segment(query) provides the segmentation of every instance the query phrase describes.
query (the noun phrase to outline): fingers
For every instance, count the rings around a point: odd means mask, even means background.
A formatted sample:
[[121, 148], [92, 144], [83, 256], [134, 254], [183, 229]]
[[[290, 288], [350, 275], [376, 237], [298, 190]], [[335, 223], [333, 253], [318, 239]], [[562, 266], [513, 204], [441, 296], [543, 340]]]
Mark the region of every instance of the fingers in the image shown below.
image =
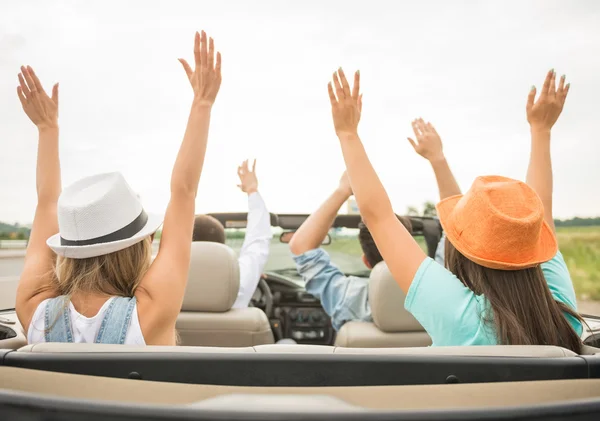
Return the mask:
[[27, 68], [23, 67], [22, 68], [22, 72], [30, 92], [33, 93], [37, 91], [37, 89], [34, 81], [33, 78]]
[[415, 150], [416, 152], [417, 148], [417, 143], [411, 138], [409, 137], [407, 138], [410, 143]]
[[53, 87], [52, 91], [52, 95], [51, 98], [56, 105], [58, 106], [59, 100], [59, 83], [56, 83]]
[[554, 97], [556, 94], [556, 74], [553, 70], [552, 76], [550, 81], [550, 85], [548, 93], [549, 96]]
[[333, 106], [337, 104], [337, 100], [331, 82], [329, 82], [328, 85], [328, 91], [331, 104]]
[[529, 92], [527, 100], [527, 107], [526, 105], [527, 110], [531, 109], [533, 107], [535, 99], [536, 93], [536, 87], [534, 86], [532, 86]]
[[336, 94], [338, 99], [341, 100], [345, 97], [341, 84], [338, 77], [338, 72], [334, 72], [333, 74], [333, 78], [335, 89]]
[[565, 80], [566, 76], [564, 75], [562, 75], [559, 81], [557, 92], [558, 93], [562, 93], [562, 92], [564, 89]]
[[255, 173], [256, 165], [256, 159], [254, 159], [252, 167], [252, 172]]
[[559, 86], [557, 93], [557, 97], [560, 101], [562, 106], [564, 103], [568, 94], [569, 88], [570, 88], [570, 84], [565, 85], [566, 77], [564, 74], [560, 79]]
[[215, 70], [218, 80], [221, 80], [221, 56], [220, 52], [217, 52], [216, 57], [216, 63]]
[[193, 72], [190, 66], [185, 59], [180, 58], [180, 59], [177, 60], [181, 63], [188, 78], [189, 79], [191, 79]]
[[359, 101], [363, 100], [362, 99], [362, 95], [359, 96], [360, 90], [360, 72], [357, 70], [355, 73], [354, 79], [354, 83], [352, 93], [352, 97], [354, 98], [358, 98]]
[[20, 101], [23, 107], [25, 107], [26, 103], [26, 98], [22, 90], [21, 86], [18, 86], [17, 89], [17, 93]]
[[28, 88], [22, 73], [19, 73], [18, 76], [19, 81], [21, 90], [25, 97], [28, 98], [31, 94], [29, 88]]
[[422, 135], [422, 134], [418, 125], [418, 124], [417, 120], [413, 120], [412, 125], [413, 131], [415, 135], [417, 138], [418, 140]]
[[28, 73], [29, 73], [32, 79], [37, 91], [42, 92], [44, 92], [44, 90], [40, 81], [36, 74], [31, 66], [27, 66]]
[[427, 130], [424, 120], [421, 118], [419, 118], [419, 120], [417, 122], [419, 129], [420, 130], [422, 134], [424, 134], [428, 131]]
[[196, 68], [200, 68], [201, 64], [200, 45], [200, 33], [196, 32], [194, 40], [194, 52], [195, 64]]
[[351, 93], [350, 87], [348, 82], [342, 69], [341, 67], [338, 71], [338, 73], [340, 77], [341, 82], [343, 91], [346, 98], [353, 97]]
[[361, 93], [358, 98], [357, 104], [358, 106], [359, 113], [362, 113], [362, 99], [363, 95]]
[[426, 128], [429, 132], [439, 136], [434, 126], [429, 122], [426, 123]]
[[570, 83], [569, 83], [565, 86], [563, 98], [563, 104], [564, 102], [565, 101], [567, 96], [570, 89]]
[[547, 95], [550, 88], [550, 85], [553, 74], [554, 74], [554, 70], [553, 69], [548, 72], [548, 73], [544, 82], [540, 96], [540, 98], [545, 98]]
[[214, 69], [214, 42], [213, 38], [209, 38], [208, 56], [207, 63], [207, 67], [212, 70]]
[[200, 55], [201, 65], [204, 69], [208, 67], [207, 39], [206, 32], [202, 31], [201, 35], [200, 44]]

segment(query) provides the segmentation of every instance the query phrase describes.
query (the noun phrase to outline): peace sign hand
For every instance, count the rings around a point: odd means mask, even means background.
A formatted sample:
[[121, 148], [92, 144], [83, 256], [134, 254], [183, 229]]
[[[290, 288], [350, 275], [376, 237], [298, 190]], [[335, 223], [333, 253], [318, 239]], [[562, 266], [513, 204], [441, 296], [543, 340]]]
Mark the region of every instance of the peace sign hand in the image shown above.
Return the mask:
[[340, 136], [344, 134], [356, 135], [358, 124], [360, 120], [362, 108], [362, 95], [359, 94], [360, 90], [360, 74], [358, 70], [355, 74], [353, 89], [351, 90], [348, 82], [342, 69], [340, 67], [338, 71], [334, 72], [333, 77], [335, 88], [335, 93], [331, 82], [328, 83], [328, 88], [336, 134]]
[[52, 95], [50, 98], [44, 90], [38, 77], [30, 66], [22, 66], [21, 71], [18, 75], [19, 83], [20, 84], [17, 88], [17, 93], [24, 111], [29, 118], [39, 129], [48, 128], [54, 128], [58, 127], [58, 83], [53, 86]]
[[221, 54], [217, 51], [215, 60], [214, 40], [210, 37], [207, 43], [207, 34], [203, 30], [201, 35], [196, 31], [194, 48], [195, 68], [193, 71], [185, 59], [179, 59], [188, 77], [194, 92], [194, 101], [199, 104], [212, 106], [215, 100], [221, 85]]
[[549, 131], [556, 122], [562, 111], [571, 84], [565, 84], [565, 74], [560, 79], [558, 89], [556, 87], [556, 74], [554, 70], [550, 70], [547, 75], [538, 100], [534, 102], [537, 90], [534, 85], [528, 96], [527, 104], [526, 108], [527, 118], [532, 130], [541, 131]]

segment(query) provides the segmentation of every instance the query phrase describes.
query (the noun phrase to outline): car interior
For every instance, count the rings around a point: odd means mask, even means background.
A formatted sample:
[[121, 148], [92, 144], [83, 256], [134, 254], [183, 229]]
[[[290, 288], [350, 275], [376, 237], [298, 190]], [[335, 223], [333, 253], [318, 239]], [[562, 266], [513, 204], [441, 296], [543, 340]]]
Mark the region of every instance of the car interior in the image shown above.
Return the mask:
[[[28, 345], [13, 308], [0, 312], [0, 419], [129, 419], [248, 419], [249, 414], [258, 419], [529, 419], [533, 414], [539, 419], [600, 419], [600, 317], [586, 315], [585, 345], [581, 356], [557, 346], [501, 346], [431, 347], [431, 339], [417, 321], [403, 308], [404, 296], [383, 261], [369, 272], [369, 296], [374, 323], [348, 322], [336, 333], [318, 299], [307, 293], [302, 281], [289, 267], [266, 269], [248, 309], [231, 309], [239, 287], [239, 268], [235, 251], [229, 245], [201, 242], [193, 244], [188, 284], [177, 326], [179, 346], [146, 346], [46, 343]], [[415, 236], [421, 236], [429, 256], [433, 256], [442, 231], [436, 219], [411, 216]], [[281, 232], [281, 251], [289, 253], [286, 242], [308, 215], [270, 215], [273, 228]], [[228, 229], [242, 229], [247, 215], [241, 214], [211, 214]], [[332, 230], [356, 230], [361, 218], [357, 215], [339, 215]], [[17, 280], [0, 283], [2, 302], [14, 299]], [[283, 339], [292, 339], [296, 344], [275, 343]], [[42, 417], [60, 412], [60, 418]], [[327, 241], [336, 242], [334, 234]]]

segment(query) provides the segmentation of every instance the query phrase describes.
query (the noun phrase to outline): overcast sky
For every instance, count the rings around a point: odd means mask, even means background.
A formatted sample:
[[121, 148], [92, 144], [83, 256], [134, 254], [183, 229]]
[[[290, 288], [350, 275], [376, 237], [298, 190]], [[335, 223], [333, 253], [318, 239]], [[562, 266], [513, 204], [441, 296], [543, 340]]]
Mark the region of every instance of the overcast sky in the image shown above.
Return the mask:
[[550, 67], [573, 83], [565, 109], [553, 132], [555, 217], [600, 215], [600, 144], [598, 133], [600, 83], [600, 1], [281, 1], [64, 1], [0, 0], [0, 220], [26, 223], [32, 221], [35, 204], [36, 130], [22, 111], [15, 92], [20, 64], [32, 65], [47, 88], [60, 81], [61, 158], [64, 186], [95, 172], [121, 171], [151, 211], [163, 211], [168, 201], [170, 172], [184, 132], [192, 97], [191, 89], [177, 58], [193, 59], [193, 31], [204, 29], [212, 36], [223, 56], [223, 82], [213, 113], [208, 149], [197, 201], [197, 212], [246, 211], [246, 198], [237, 189], [236, 167], [245, 157], [258, 158], [259, 187], [271, 212], [312, 212], [335, 187], [344, 167], [339, 145], [333, 130], [326, 86], [333, 71], [341, 64], [349, 73], [360, 68], [365, 102], [359, 133], [398, 213], [427, 200], [438, 200], [434, 177], [426, 162], [414, 153], [406, 138], [411, 132], [410, 120], [420, 116], [432, 122], [442, 136], [448, 159], [464, 191], [479, 174], [498, 174], [524, 179], [530, 145], [524, 106], [531, 84], [539, 86]]

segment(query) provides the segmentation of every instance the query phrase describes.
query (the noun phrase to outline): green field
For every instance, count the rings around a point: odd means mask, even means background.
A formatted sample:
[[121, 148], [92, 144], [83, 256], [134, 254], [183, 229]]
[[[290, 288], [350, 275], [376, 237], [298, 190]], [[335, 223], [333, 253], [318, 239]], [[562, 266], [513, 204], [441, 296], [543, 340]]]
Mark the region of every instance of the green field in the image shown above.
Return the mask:
[[578, 297], [582, 299], [600, 300], [600, 227], [596, 226], [588, 227], [561, 227], [557, 228], [557, 235], [560, 249], [568, 266]]
[[[578, 297], [585, 300], [600, 300], [600, 226], [592, 226], [588, 227], [557, 227], [557, 235], [560, 249], [568, 266]], [[325, 247], [329, 250], [333, 250], [360, 257], [362, 252], [356, 237], [350, 238], [335, 238], [331, 245]], [[424, 250], [427, 250], [422, 237], [416, 237]]]

